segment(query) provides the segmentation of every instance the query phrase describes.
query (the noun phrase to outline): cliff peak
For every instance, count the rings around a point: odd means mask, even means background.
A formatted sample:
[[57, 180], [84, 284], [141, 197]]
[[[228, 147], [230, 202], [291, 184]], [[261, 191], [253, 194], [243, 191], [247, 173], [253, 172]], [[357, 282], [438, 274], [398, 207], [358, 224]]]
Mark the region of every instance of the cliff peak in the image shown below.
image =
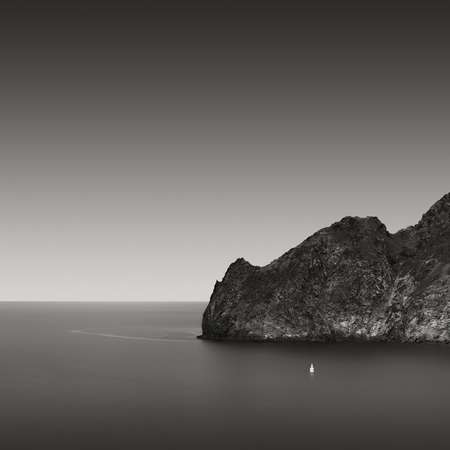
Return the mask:
[[450, 193], [447, 193], [440, 199], [432, 205], [429, 209], [422, 217], [418, 225], [431, 225], [435, 224], [439, 226], [443, 225], [450, 226]]
[[362, 232], [379, 231], [386, 232], [386, 226], [382, 223], [378, 217], [374, 216], [361, 217], [355, 216], [345, 216], [339, 221], [332, 224], [330, 228], [337, 228], [341, 227], [344, 228], [357, 230]]
[[231, 263], [227, 270], [223, 279], [223, 281], [243, 276], [247, 274], [249, 270], [256, 269], [257, 267], [253, 265], [243, 258], [241, 257], [237, 259], [232, 263]]

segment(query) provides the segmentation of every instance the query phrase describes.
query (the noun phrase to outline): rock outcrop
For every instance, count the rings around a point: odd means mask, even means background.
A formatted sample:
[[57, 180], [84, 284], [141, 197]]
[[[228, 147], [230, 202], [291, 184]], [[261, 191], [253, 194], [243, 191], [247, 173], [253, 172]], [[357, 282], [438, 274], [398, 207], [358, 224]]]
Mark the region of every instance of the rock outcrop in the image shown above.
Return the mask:
[[273, 341], [347, 341], [450, 342], [450, 192], [432, 206], [417, 224], [391, 235], [377, 217], [346, 217], [330, 226], [319, 231], [268, 265], [261, 267], [254, 266], [241, 258], [231, 264], [221, 282], [216, 282], [210, 301], [204, 313], [201, 338], [215, 339]]

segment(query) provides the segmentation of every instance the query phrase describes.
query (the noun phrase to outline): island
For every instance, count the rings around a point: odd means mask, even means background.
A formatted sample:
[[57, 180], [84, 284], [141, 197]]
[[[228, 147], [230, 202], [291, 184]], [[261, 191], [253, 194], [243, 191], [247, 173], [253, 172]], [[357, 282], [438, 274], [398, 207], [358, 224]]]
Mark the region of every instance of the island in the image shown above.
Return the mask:
[[427, 342], [450, 343], [450, 192], [433, 205], [417, 224], [391, 234], [377, 217], [346, 217], [327, 228], [322, 229], [266, 266], [254, 266], [241, 257], [230, 265], [222, 281], [217, 281], [203, 316], [201, 339], [217, 340], [292, 342], [290, 341], [319, 342], [362, 341], [367, 342]]

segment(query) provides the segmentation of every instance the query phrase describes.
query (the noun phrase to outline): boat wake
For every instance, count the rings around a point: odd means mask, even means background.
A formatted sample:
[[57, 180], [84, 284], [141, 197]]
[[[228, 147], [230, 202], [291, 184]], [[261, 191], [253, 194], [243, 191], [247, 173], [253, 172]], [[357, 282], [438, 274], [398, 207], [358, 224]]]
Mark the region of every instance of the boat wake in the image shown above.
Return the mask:
[[97, 336], [107, 338], [119, 339], [124, 340], [146, 341], [163, 342], [192, 342], [194, 339], [171, 338], [165, 337], [151, 337], [133, 336], [129, 336], [116, 334], [95, 332], [91, 331], [81, 330], [70, 330], [69, 333], [88, 335]]

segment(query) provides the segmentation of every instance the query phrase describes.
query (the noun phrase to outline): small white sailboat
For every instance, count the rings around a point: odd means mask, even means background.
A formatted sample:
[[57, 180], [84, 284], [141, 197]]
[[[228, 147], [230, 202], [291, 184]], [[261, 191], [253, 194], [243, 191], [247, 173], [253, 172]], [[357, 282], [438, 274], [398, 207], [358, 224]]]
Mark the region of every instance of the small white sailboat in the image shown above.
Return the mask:
[[313, 363], [311, 363], [309, 370], [310, 374], [314, 374], [315, 373], [315, 369]]

